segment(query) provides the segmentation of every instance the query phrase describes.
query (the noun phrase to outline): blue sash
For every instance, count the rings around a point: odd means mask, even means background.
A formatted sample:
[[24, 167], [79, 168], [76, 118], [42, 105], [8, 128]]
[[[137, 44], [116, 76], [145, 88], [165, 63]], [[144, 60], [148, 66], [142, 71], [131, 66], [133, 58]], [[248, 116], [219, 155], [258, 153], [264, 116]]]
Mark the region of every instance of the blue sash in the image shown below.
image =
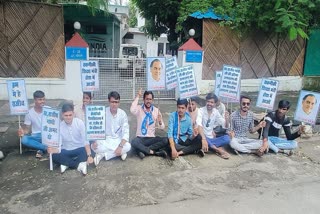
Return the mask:
[[151, 105], [151, 111], [149, 112], [145, 111], [144, 108], [144, 104], [141, 105], [143, 106], [141, 106], [145, 113], [145, 116], [142, 122], [141, 127], [141, 131], [142, 135], [146, 135], [147, 133], [147, 121], [149, 122], [148, 125], [152, 125], [154, 122], [152, 115], [153, 109], [153, 105]]

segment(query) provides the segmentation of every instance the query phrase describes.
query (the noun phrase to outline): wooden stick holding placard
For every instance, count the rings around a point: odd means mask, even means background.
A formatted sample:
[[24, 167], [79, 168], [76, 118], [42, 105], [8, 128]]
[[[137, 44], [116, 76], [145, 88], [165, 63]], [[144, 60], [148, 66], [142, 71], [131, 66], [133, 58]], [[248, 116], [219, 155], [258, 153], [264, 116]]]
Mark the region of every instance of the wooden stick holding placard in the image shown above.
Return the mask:
[[52, 153], [49, 154], [50, 167], [50, 171], [53, 171], [53, 166]]
[[[22, 154], [22, 147], [21, 136], [19, 136], [19, 142], [20, 150], [20, 154]], [[19, 129], [21, 129], [21, 124], [20, 126], [21, 120], [20, 119], [20, 115], [18, 115], [18, 119]]]

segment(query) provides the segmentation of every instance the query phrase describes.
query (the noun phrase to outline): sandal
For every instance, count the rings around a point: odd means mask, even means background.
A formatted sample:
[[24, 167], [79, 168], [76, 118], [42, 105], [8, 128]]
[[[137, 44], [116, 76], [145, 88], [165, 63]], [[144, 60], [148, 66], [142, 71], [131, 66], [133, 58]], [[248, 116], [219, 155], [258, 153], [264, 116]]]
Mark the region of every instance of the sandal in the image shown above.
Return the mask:
[[226, 152], [221, 153], [221, 154], [217, 152], [216, 155], [224, 159], [229, 159], [230, 158], [230, 154]]
[[41, 159], [42, 158], [44, 153], [42, 152], [44, 151], [38, 150], [35, 157]]

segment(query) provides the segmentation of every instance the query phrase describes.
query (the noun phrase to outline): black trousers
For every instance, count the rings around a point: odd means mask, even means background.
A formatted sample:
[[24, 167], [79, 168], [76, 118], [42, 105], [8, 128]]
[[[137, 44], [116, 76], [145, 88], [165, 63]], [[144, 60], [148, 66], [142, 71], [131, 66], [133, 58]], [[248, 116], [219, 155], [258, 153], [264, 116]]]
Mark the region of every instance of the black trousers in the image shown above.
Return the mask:
[[[175, 147], [178, 152], [181, 151], [183, 152], [183, 155], [192, 154], [196, 152], [202, 148], [202, 143], [201, 141], [202, 139], [200, 135], [198, 135], [193, 139], [187, 139], [186, 141], [182, 141], [179, 137], [178, 144], [175, 144]], [[171, 148], [168, 141], [168, 145], [165, 150], [167, 151], [167, 153], [171, 155]]]
[[152, 150], [155, 152], [167, 146], [168, 144], [168, 138], [166, 137], [161, 137], [157, 136], [155, 137], [138, 137], [134, 138], [131, 142], [132, 147], [134, 147], [137, 151], [138, 152], [142, 152], [145, 154], [150, 155], [150, 150]]

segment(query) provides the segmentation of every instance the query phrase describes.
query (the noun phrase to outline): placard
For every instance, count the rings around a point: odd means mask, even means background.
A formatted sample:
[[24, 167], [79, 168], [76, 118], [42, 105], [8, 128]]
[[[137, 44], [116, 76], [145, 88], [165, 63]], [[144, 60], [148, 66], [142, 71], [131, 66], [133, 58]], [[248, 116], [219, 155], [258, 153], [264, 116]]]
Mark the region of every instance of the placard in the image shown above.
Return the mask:
[[222, 71], [216, 71], [215, 74], [215, 85], [214, 94], [218, 96], [219, 97], [220, 90], [222, 77]]
[[178, 68], [177, 61], [176, 57], [174, 56], [175, 57], [166, 58], [166, 86], [167, 90], [170, 90], [176, 88], [178, 85], [178, 80], [176, 72], [176, 68]]
[[267, 79], [262, 79], [259, 92], [258, 98], [256, 106], [262, 108], [270, 110], [273, 110], [274, 104], [276, 97], [277, 92], [279, 84], [279, 81], [275, 80]]
[[99, 62], [97, 61], [81, 61], [81, 73], [82, 87], [82, 91], [85, 92], [89, 92], [98, 91], [99, 89]]
[[303, 122], [314, 125], [316, 122], [317, 117], [319, 108], [320, 100], [320, 93], [318, 93], [310, 91], [301, 90], [296, 109], [294, 118], [295, 120]]
[[166, 88], [166, 65], [165, 58], [163, 57], [148, 57], [146, 66], [148, 67], [146, 68], [147, 74], [147, 86], [148, 90], [152, 91], [157, 90], [165, 90]]
[[85, 106], [86, 116], [85, 120], [86, 122], [86, 139], [89, 140], [102, 140], [106, 139], [106, 133], [105, 129], [106, 125], [105, 110], [106, 110], [105, 106], [91, 105], [87, 105]]
[[28, 101], [26, 93], [25, 80], [21, 79], [19, 80], [7, 80], [7, 88], [9, 100], [10, 112], [11, 115], [20, 115], [27, 114], [28, 112]]
[[224, 65], [223, 68], [223, 72], [221, 81], [221, 85], [219, 95], [221, 97], [227, 98], [230, 100], [237, 100], [238, 98], [240, 88], [241, 72], [241, 68], [231, 66], [227, 65]]
[[192, 64], [188, 66], [186, 66], [179, 68], [176, 69], [176, 70], [178, 78], [180, 97], [182, 99], [188, 98], [193, 96], [197, 96], [198, 95], [198, 91], [196, 81], [194, 72]]
[[42, 142], [43, 144], [48, 146], [49, 147], [59, 148], [60, 146], [60, 111], [55, 109], [44, 107], [43, 106], [43, 111], [41, 125], [42, 129], [41, 130]]

